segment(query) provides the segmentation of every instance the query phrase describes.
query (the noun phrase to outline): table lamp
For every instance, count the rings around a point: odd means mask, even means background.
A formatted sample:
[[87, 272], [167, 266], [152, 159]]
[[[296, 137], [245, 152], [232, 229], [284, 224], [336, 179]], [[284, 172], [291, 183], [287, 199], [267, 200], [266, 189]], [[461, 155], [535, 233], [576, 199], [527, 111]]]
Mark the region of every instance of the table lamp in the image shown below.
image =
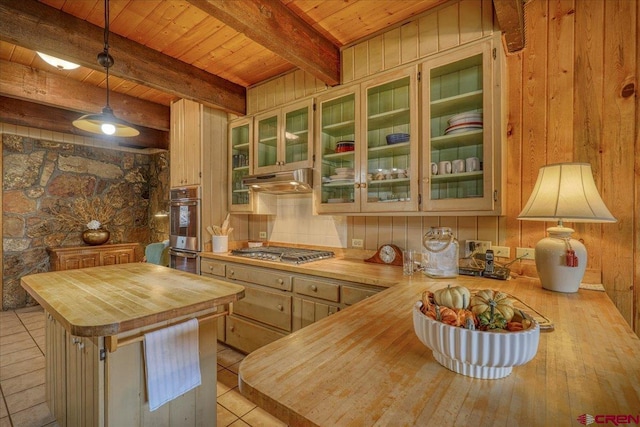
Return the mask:
[[590, 163], [558, 163], [541, 167], [532, 193], [526, 205], [518, 217], [519, 220], [550, 221], [557, 221], [557, 226], [547, 228], [548, 235], [537, 243], [535, 249], [535, 258], [536, 268], [543, 288], [554, 291], [568, 293], [577, 292], [586, 269], [587, 253], [585, 246], [577, 240], [570, 238], [574, 230], [563, 226], [563, 221], [593, 223], [612, 223], [616, 221], [601, 199], [594, 181]]

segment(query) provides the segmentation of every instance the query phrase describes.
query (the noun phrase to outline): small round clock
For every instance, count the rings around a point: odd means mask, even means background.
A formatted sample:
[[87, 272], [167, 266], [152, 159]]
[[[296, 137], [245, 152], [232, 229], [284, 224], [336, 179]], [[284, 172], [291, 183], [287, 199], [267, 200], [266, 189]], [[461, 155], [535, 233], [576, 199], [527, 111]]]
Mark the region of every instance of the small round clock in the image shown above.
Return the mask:
[[401, 266], [403, 261], [402, 260], [402, 253], [401, 249], [397, 246], [392, 244], [383, 244], [378, 250], [371, 258], [364, 260], [367, 262], [377, 263], [389, 265], [394, 265]]

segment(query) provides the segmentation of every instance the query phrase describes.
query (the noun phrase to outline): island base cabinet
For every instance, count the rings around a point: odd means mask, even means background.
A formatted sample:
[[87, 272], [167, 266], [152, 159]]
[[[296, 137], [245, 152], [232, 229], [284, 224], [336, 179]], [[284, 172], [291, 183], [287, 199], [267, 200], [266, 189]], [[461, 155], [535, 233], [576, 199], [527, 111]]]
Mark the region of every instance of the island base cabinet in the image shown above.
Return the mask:
[[49, 407], [60, 427], [110, 426], [114, 427], [129, 426], [151, 427], [164, 426], [216, 426], [217, 345], [216, 322], [213, 318], [199, 323], [199, 348], [202, 385], [151, 412], [148, 405], [145, 375], [144, 348], [142, 341], [123, 345], [113, 352], [105, 351], [105, 337], [83, 338], [71, 336], [59, 323], [47, 316], [46, 339], [46, 397]]

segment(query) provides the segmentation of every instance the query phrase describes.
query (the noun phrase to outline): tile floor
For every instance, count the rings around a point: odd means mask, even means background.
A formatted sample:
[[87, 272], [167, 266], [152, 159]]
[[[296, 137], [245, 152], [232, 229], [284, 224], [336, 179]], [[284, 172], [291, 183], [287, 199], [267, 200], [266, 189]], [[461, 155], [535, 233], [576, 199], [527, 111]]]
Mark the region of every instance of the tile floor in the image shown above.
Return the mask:
[[[44, 379], [44, 315], [41, 307], [32, 307], [11, 311], [0, 312], [0, 427], [41, 427], [58, 425], [51, 415], [45, 402]], [[244, 355], [218, 343], [217, 425], [221, 427], [274, 426], [286, 426], [281, 422], [242, 396], [239, 391], [237, 374], [238, 366]]]

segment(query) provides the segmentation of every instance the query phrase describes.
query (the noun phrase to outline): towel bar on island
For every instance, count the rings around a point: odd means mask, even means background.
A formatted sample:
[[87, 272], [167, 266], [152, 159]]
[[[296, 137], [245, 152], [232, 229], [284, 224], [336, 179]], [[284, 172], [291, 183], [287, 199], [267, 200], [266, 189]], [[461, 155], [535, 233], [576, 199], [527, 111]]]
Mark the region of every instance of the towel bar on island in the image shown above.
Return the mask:
[[[135, 335], [125, 337], [120, 339], [115, 335], [105, 337], [105, 342], [107, 349], [110, 353], [115, 352], [118, 348], [137, 342], [143, 341], [145, 334], [162, 329], [171, 325], [166, 325], [161, 327], [150, 329]], [[198, 321], [201, 322], [206, 321], [220, 317], [225, 316], [229, 314], [229, 310], [224, 310], [226, 311], [217, 312], [199, 317], [197, 317]], [[184, 321], [191, 320], [188, 319]]]

